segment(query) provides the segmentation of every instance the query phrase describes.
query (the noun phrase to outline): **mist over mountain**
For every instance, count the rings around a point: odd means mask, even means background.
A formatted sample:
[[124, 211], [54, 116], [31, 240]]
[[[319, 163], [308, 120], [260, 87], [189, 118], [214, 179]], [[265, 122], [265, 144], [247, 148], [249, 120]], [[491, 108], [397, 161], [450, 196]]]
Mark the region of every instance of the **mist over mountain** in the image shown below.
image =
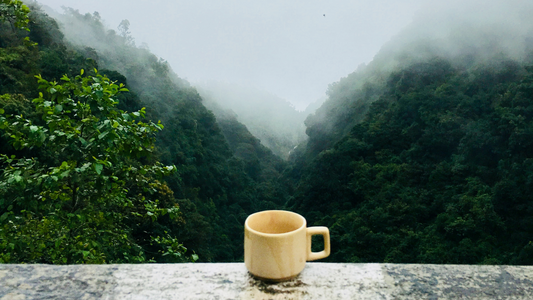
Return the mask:
[[[209, 82], [197, 86], [199, 92], [204, 100], [204, 104], [216, 114], [217, 118], [224, 118], [224, 114], [220, 113], [220, 109], [233, 113], [235, 118], [240, 122], [246, 125], [249, 131], [260, 140], [262, 144], [270, 149], [277, 155], [285, 159], [287, 159], [291, 150], [297, 145], [306, 139], [304, 123], [303, 122], [306, 116], [305, 112], [298, 111], [287, 101], [269, 93], [255, 88], [241, 85], [217, 82]], [[219, 108], [215, 107], [216, 104]]]
[[321, 0], [271, 1], [257, 1], [237, 0], [226, 2], [175, 0], [160, 0], [156, 6], [143, 0], [94, 0], [90, 1], [52, 0], [40, 1], [62, 13], [61, 6], [76, 8], [83, 14], [98, 11], [108, 27], [118, 32], [117, 28], [124, 19], [129, 20], [131, 32], [138, 46], [146, 42], [154, 54], [167, 60], [178, 75], [193, 83], [214, 80], [258, 87], [289, 101], [301, 110], [309, 103], [323, 96], [328, 84], [349, 73], [360, 63], [370, 61], [381, 45], [410, 21], [414, 13], [425, 0], [412, 0], [392, 1], [388, 0], [362, 1], [340, 0], [328, 3]]
[[448, 1], [444, 3], [430, 3], [416, 14], [412, 23], [405, 28], [382, 47], [370, 63], [361, 65], [357, 70], [338, 81], [330, 84], [327, 92], [328, 98], [322, 107], [306, 120], [307, 132], [310, 137], [310, 147], [316, 147], [315, 152], [325, 149], [349, 131], [351, 127], [359, 122], [366, 112], [369, 104], [378, 99], [385, 87], [391, 73], [414, 64], [439, 59], [449, 62], [455, 68], [465, 69], [487, 64], [497, 68], [506, 61], [514, 61], [518, 63], [530, 63], [533, 59], [532, 55], [533, 43], [533, 20], [529, 17], [533, 11], [533, 3], [518, 0], [508, 1]]
[[477, 63], [486, 63], [493, 59], [508, 59], [520, 61], [531, 59], [530, 54], [532, 47], [533, 22], [529, 16], [533, 11], [533, 3], [526, 1], [515, 0], [509, 1], [475, 1], [448, 1], [444, 3], [433, 3], [417, 14], [411, 24], [392, 39], [389, 43], [385, 44], [373, 61], [377, 68], [386, 68], [390, 69], [437, 56], [450, 60], [453, 64], [467, 66]]
[[[136, 47], [135, 42], [129, 31], [129, 22], [125, 20], [116, 30], [105, 28], [98, 13], [83, 17], [73, 18], [80, 13], [71, 8], [65, 8], [65, 14], [49, 11], [57, 19], [66, 39], [81, 48], [84, 53], [98, 62], [101, 68], [116, 70], [128, 77], [133, 86], [138, 87], [137, 92], [142, 93], [144, 97], [153, 98], [153, 85], [142, 77], [157, 76], [158, 72], [167, 72], [173, 81], [180, 86], [190, 86], [190, 84], [176, 75], [165, 60], [154, 55], [145, 47]], [[308, 114], [297, 111], [289, 102], [267, 92], [243, 85], [208, 82], [196, 87], [203, 99], [205, 106], [215, 112], [219, 111], [210, 103], [219, 103], [223, 108], [231, 110], [237, 114], [237, 120], [247, 126], [248, 130], [277, 155], [286, 159], [292, 149], [306, 138], [303, 121]], [[140, 69], [150, 72], [149, 74], [139, 74]], [[122, 46], [123, 42], [131, 46], [126, 49]]]

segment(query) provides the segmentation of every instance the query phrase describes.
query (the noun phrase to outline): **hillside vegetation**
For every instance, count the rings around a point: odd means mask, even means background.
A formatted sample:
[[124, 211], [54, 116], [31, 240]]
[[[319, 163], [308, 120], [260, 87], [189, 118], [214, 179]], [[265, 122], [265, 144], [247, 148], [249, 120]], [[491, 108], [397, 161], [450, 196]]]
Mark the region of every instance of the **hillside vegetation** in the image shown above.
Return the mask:
[[[194, 88], [174, 74], [167, 63], [146, 50], [135, 46], [124, 22], [121, 33], [105, 29], [97, 13], [83, 15], [68, 8], [57, 22], [42, 12], [37, 3], [31, 3], [27, 31], [22, 27], [13, 27], [9, 19], [1, 24], [0, 51], [1, 69], [0, 80], [2, 123], [1, 153], [5, 154], [0, 175], [0, 239], [0, 259], [4, 262], [65, 263], [107, 262], [180, 261], [199, 259], [205, 261], [230, 261], [242, 259], [243, 222], [247, 215], [258, 210], [276, 207], [280, 201], [275, 188], [276, 176], [284, 167], [283, 162], [260, 144], [243, 125], [235, 121], [219, 124], [213, 114], [203, 106], [202, 100]], [[152, 129], [115, 127], [116, 116], [131, 115], [138, 123], [144, 116], [147, 124], [160, 123]], [[84, 32], [85, 41], [65, 39], [63, 26], [73, 26]], [[68, 101], [70, 106], [85, 106], [90, 111], [84, 117], [61, 101]], [[119, 153], [116, 128], [123, 129], [124, 152]], [[146, 149], [136, 154], [133, 141], [141, 137]], [[60, 128], [49, 121], [49, 112], [57, 116], [54, 120], [63, 124]], [[83, 129], [88, 117], [91, 121], [92, 132]], [[106, 103], [91, 102], [93, 98], [100, 99], [104, 94]], [[130, 166], [131, 170], [113, 170], [120, 165]], [[107, 152], [113, 152], [114, 161], [106, 158]], [[37, 175], [53, 179], [36, 181]], [[24, 8], [19, 1], [12, 11]], [[99, 90], [104, 82], [111, 90]], [[110, 203], [114, 197], [121, 201], [117, 205]], [[58, 144], [58, 135], [68, 137]], [[36, 175], [32, 172], [37, 165], [41, 171]], [[75, 186], [73, 181], [90, 185]], [[39, 74], [43, 75], [41, 81], [34, 77]], [[150, 172], [139, 169], [151, 167]], [[95, 149], [87, 153], [89, 145]], [[138, 127], [136, 122], [128, 125]]]
[[[218, 261], [239, 261], [243, 259], [243, 222], [250, 213], [268, 209], [289, 209], [303, 214], [311, 225], [327, 226], [331, 229], [332, 255], [326, 260], [341, 262], [366, 262], [492, 264], [533, 264], [533, 39], [532, 5], [517, 0], [485, 7], [473, 2], [446, 10], [444, 6], [418, 18], [377, 53], [373, 61], [329, 86], [325, 102], [305, 120], [305, 138], [297, 135], [298, 128], [261, 128], [276, 141], [269, 144], [250, 126], [242, 124], [241, 114], [218, 103], [217, 98], [240, 104], [246, 91], [197, 90], [173, 72], [169, 65], [144, 47], [136, 47], [125, 19], [116, 32], [105, 27], [97, 13], [84, 15], [71, 8], [51, 19], [34, 1], [25, 6], [18, 0], [0, 0], [0, 56], [0, 263], [104, 263]], [[289, 113], [276, 123], [282, 127], [293, 123], [299, 116]], [[279, 107], [288, 104], [279, 99]]]
[[332, 232], [332, 261], [369, 262], [501, 264], [533, 264], [533, 202], [532, 193], [533, 131], [533, 43], [533, 25], [526, 15], [532, 11], [532, 6], [514, 2], [484, 7], [464, 4], [416, 19], [413, 24], [384, 46], [371, 63], [330, 86], [327, 101], [306, 122], [309, 139], [306, 147], [300, 149], [294, 165], [283, 174], [295, 189], [287, 207], [305, 215], [311, 223], [328, 226]]

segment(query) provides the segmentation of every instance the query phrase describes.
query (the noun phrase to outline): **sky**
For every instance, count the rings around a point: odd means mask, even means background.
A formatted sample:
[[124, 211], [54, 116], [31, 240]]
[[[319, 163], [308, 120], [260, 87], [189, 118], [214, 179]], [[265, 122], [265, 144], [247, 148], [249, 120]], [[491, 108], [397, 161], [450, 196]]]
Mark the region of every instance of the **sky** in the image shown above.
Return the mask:
[[410, 23], [414, 16], [428, 0], [224, 0], [37, 0], [42, 4], [62, 13], [62, 5], [76, 9], [83, 13], [98, 12], [108, 27], [115, 30], [123, 19], [130, 21], [130, 30], [137, 46], [145, 43], [154, 54], [168, 61], [175, 72], [193, 84], [214, 81], [249, 85], [276, 95], [292, 103], [297, 109], [302, 110], [309, 104], [325, 96], [328, 85], [356, 70], [359, 65], [370, 62], [381, 46]]

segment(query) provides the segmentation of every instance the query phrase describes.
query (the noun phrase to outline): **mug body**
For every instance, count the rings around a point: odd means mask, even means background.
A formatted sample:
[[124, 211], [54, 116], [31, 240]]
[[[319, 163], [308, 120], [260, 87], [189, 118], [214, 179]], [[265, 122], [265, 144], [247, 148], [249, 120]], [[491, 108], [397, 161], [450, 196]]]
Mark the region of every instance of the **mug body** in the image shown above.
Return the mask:
[[247, 269], [255, 276], [265, 280], [276, 281], [282, 281], [295, 277], [304, 269], [307, 257], [306, 221], [301, 215], [288, 211], [273, 210], [260, 212], [250, 215], [246, 220], [245, 225], [244, 258]]

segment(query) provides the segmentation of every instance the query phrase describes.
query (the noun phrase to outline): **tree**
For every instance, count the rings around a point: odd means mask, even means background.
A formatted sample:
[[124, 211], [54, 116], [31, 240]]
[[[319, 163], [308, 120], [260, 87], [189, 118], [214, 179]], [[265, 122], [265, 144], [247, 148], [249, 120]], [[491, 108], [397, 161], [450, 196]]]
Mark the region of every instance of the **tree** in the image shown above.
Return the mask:
[[10, 22], [13, 29], [16, 28], [23, 29], [29, 31], [28, 26], [29, 21], [28, 14], [30, 11], [28, 7], [20, 0], [0, 0], [0, 24], [6, 21]]
[[135, 46], [134, 39], [131, 35], [131, 32], [129, 31], [130, 23], [127, 19], [123, 20], [122, 20], [118, 27], [120, 34], [124, 39], [125, 43], [130, 46]]
[[[0, 156], [0, 195], [0, 258], [0, 262], [87, 263], [122, 262], [143, 262], [149, 260], [180, 261], [195, 260], [196, 256], [184, 257], [186, 249], [171, 236], [157, 220], [166, 214], [167, 222], [180, 222], [179, 209], [173, 198], [172, 192], [158, 179], [175, 171], [175, 166], [163, 166], [159, 163], [151, 161], [150, 155], [154, 149], [155, 134], [164, 127], [159, 123], [137, 121], [145, 116], [145, 108], [128, 114], [115, 108], [117, 93], [128, 90], [103, 76], [95, 69], [92, 75], [84, 76], [84, 71], [74, 78], [63, 76], [60, 83], [48, 81], [37, 75], [40, 90], [39, 97], [33, 100], [36, 113], [42, 117], [41, 122], [33, 122], [21, 115], [2, 116], [6, 112], [0, 106], [0, 128], [16, 150], [30, 150], [31, 157]], [[143, 229], [157, 227], [160, 234], [147, 235], [138, 233]]]

